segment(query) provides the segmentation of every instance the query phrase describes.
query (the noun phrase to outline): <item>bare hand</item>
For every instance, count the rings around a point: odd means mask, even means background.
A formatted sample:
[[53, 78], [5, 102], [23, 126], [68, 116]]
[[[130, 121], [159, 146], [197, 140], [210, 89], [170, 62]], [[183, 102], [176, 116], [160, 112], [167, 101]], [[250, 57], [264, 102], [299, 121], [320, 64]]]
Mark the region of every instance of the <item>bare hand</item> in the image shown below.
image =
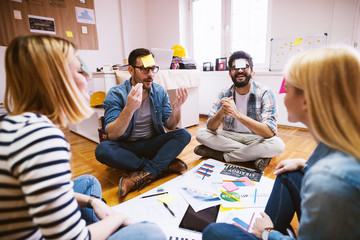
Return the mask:
[[101, 200], [96, 198], [95, 197], [92, 203], [92, 206], [96, 215], [100, 220], [104, 219], [113, 213], [114, 213], [114, 209], [113, 211], [112, 208], [106, 204]]
[[233, 99], [233, 97], [227, 98], [229, 97], [225, 97], [221, 99], [220, 103], [222, 106], [221, 110], [223, 111], [224, 115], [229, 116], [234, 116], [234, 115], [237, 110], [235, 103]]
[[263, 217], [259, 218], [256, 218], [253, 226], [252, 233], [253, 234], [259, 238], [262, 239], [262, 231], [266, 228], [273, 228], [274, 226], [269, 216], [265, 213], [260, 212], [262, 213], [259, 214]]
[[289, 159], [281, 161], [276, 167], [274, 173], [276, 175], [278, 175], [285, 172], [294, 171], [302, 169], [306, 164], [306, 160], [304, 159], [299, 158], [297, 159]]
[[135, 112], [141, 105], [142, 101], [143, 88], [143, 84], [142, 83], [138, 83], [134, 86], [132, 86], [132, 87], [127, 98], [126, 107], [128, 107], [131, 112]]
[[182, 87], [181, 87], [177, 89], [176, 90], [176, 98], [173, 104], [174, 107], [180, 107], [186, 100], [188, 96], [188, 90], [186, 88]]

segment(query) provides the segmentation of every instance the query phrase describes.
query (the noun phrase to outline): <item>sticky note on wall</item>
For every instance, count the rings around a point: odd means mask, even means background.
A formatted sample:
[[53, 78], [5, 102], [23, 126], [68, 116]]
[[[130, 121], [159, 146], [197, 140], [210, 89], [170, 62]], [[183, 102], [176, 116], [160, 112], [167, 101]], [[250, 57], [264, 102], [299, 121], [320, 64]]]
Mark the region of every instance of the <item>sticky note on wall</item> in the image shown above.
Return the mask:
[[66, 35], [67, 37], [71, 37], [72, 39], [73, 35], [72, 31], [66, 31]]
[[295, 41], [295, 45], [302, 45], [302, 38], [296, 38]]

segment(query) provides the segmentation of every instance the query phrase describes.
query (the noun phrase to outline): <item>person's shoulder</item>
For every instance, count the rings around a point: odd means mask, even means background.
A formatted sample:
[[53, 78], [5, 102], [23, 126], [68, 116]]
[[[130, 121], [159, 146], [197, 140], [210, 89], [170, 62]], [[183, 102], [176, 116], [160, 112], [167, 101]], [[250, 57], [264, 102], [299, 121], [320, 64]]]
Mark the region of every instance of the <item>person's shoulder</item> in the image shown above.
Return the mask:
[[320, 192], [323, 191], [332, 191], [331, 189], [337, 188], [338, 189], [343, 189], [347, 186], [352, 186], [356, 188], [360, 188], [360, 178], [357, 176], [360, 176], [360, 162], [354, 157], [339, 151], [334, 151], [329, 154], [318, 160], [309, 170], [305, 175], [304, 180], [304, 184], [307, 185], [311, 184], [313, 189]]
[[166, 92], [166, 91], [165, 87], [160, 84], [153, 82], [152, 85], [153, 90], [156, 92]]
[[121, 91], [126, 90], [129, 84], [130, 80], [128, 80], [130, 79], [126, 80], [123, 82], [109, 89], [109, 92], [117, 92]]
[[257, 89], [261, 89], [263, 91], [272, 91], [270, 87], [253, 79], [252, 82], [253, 86]]
[[275, 97], [273, 90], [269, 87], [268, 86], [254, 80], [252, 80], [251, 84], [252, 84], [250, 92], [254, 92], [252, 93], [259, 96], [272, 96], [274, 99]]
[[38, 135], [41, 132], [42, 135], [57, 135], [63, 138], [64, 138], [64, 133], [48, 119], [45, 115], [34, 113], [26, 113], [24, 117], [28, 117], [28, 120], [24, 122], [24, 126], [20, 129], [24, 134], [27, 132], [33, 133], [37, 132]]
[[19, 146], [35, 146], [32, 144], [40, 144], [47, 141], [57, 141], [59, 145], [61, 145], [67, 148], [68, 144], [63, 132], [57, 127], [45, 116], [37, 113], [32, 113], [29, 112], [18, 115], [12, 116], [7, 117], [7, 124], [6, 129], [8, 133], [7, 136], [8, 142], [12, 142], [10, 145], [16, 148]]

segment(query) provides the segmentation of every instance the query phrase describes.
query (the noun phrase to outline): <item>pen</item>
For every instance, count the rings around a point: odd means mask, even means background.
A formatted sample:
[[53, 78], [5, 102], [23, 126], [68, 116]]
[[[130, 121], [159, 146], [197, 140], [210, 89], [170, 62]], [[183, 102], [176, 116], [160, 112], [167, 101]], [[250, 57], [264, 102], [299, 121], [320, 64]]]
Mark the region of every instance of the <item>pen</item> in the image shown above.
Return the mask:
[[253, 212], [250, 222], [248, 226], [247, 232], [248, 230], [249, 232], [251, 225], [251, 224], [255, 214], [255, 212]]
[[240, 202], [241, 201], [230, 194], [222, 190], [220, 190], [221, 192], [227, 195], [236, 200]]
[[167, 194], [169, 192], [161, 192], [163, 193], [158, 193], [150, 195], [140, 197], [140, 198], [144, 198], [156, 196], [164, 194]]
[[257, 187], [255, 190], [254, 200], [254, 204], [256, 204], [256, 200], [257, 192]]
[[174, 217], [175, 217], [175, 214], [173, 212], [166, 203], [163, 202], [163, 204]]

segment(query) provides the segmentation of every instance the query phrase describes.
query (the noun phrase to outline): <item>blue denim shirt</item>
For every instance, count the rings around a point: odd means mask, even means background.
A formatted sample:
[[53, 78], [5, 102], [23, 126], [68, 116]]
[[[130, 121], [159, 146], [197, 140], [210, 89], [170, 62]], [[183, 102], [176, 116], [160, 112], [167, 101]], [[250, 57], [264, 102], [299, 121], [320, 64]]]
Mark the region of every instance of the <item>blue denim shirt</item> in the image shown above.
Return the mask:
[[[151, 102], [150, 109], [155, 130], [158, 135], [166, 132], [164, 125], [167, 126], [167, 121], [172, 111], [168, 95], [164, 87], [158, 84], [153, 82], [151, 85], [150, 93], [149, 95]], [[105, 130], [107, 125], [117, 119], [120, 114], [126, 105], [127, 98], [129, 93], [131, 89], [131, 78], [118, 85], [113, 87], [109, 90], [103, 103], [105, 111], [104, 118], [105, 116]], [[131, 120], [129, 125], [123, 135], [116, 140], [124, 140], [129, 137], [135, 124], [136, 110]]]
[[[360, 164], [359, 160], [349, 155], [329, 147], [322, 143], [319, 144], [311, 156], [308, 161], [309, 169], [304, 176], [301, 189], [301, 196], [302, 200], [301, 204], [302, 212], [298, 232], [298, 239], [314, 239], [318, 240], [325, 239], [360, 239]], [[272, 231], [269, 235], [269, 240], [282, 239], [292, 239], [283, 235], [277, 231]]]
[[[259, 122], [264, 123], [277, 135], [277, 108], [275, 95], [271, 89], [251, 79], [251, 83], [249, 91], [250, 94], [248, 102], [247, 111], [247, 116]], [[230, 97], [232, 96], [235, 100], [235, 88], [233, 84], [231, 87], [223, 90], [218, 94], [217, 100], [213, 103], [212, 107], [209, 112], [208, 120], [214, 116], [221, 108], [222, 106], [220, 103], [221, 99], [225, 97]], [[234, 124], [235, 118], [231, 116], [225, 116], [223, 123], [223, 130], [234, 131]]]

